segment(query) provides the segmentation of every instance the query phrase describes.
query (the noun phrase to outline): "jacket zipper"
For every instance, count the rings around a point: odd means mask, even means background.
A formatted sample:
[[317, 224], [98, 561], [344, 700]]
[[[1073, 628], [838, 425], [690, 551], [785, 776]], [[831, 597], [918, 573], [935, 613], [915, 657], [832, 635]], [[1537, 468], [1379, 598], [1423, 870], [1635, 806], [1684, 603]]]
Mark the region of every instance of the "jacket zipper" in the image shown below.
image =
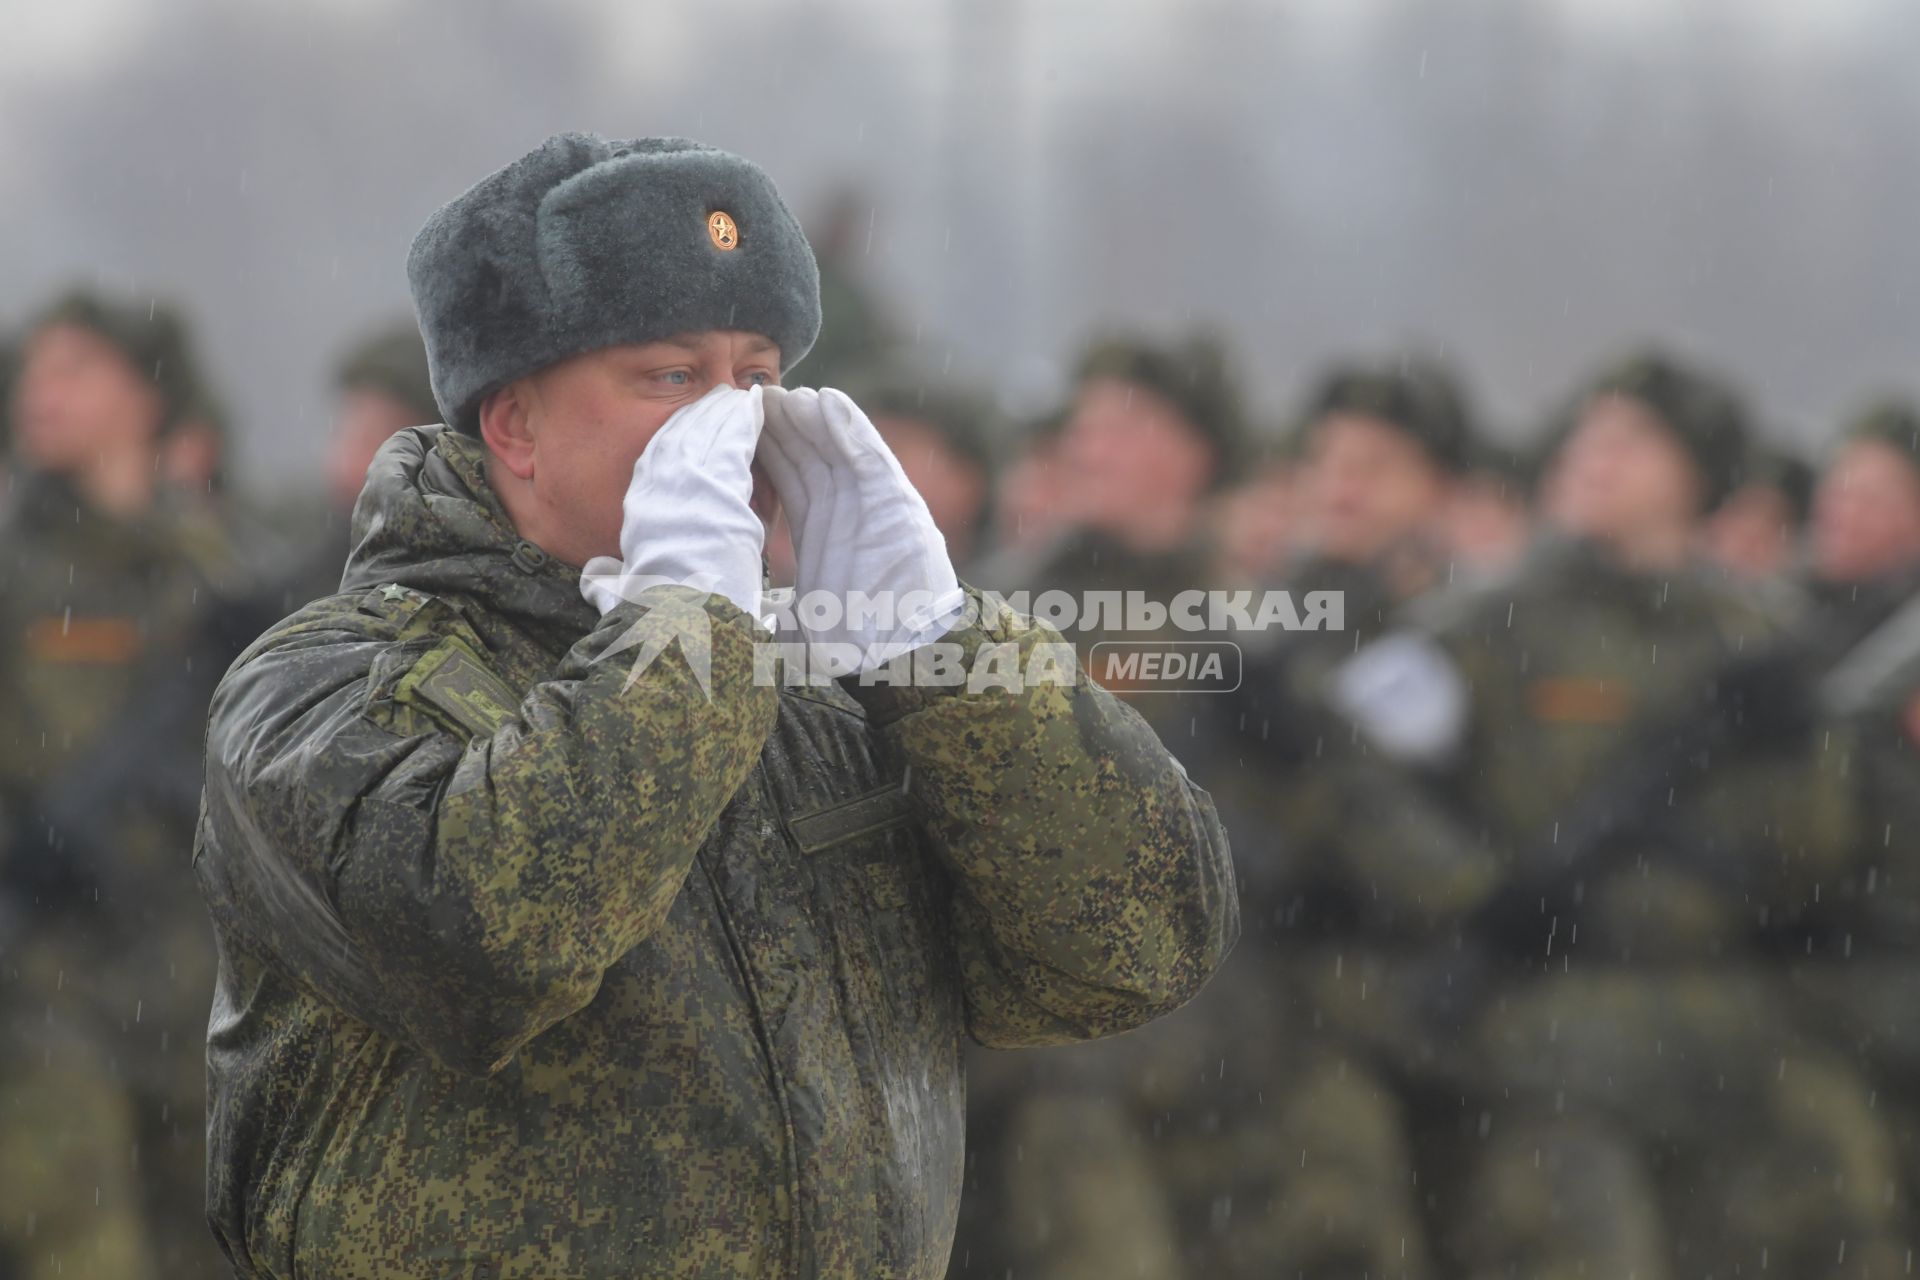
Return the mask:
[[[707, 855], [703, 850], [696, 858], [745, 992], [768, 1071], [784, 1133], [786, 1174], [789, 1194], [785, 1271], [794, 1280], [803, 1280], [800, 1270], [800, 1237], [803, 1208], [797, 1135], [784, 1079], [768, 1028], [762, 1000]], [[774, 802], [774, 792], [763, 760], [756, 760], [754, 771], [766, 814], [771, 814], [782, 839], [792, 845]]]

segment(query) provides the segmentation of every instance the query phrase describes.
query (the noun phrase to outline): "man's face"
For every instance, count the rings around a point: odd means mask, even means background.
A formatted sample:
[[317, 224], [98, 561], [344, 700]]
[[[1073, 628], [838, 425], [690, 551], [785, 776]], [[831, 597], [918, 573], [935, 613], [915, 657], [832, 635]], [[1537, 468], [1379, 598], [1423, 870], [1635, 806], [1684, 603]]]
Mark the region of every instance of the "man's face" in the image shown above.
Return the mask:
[[1514, 482], [1479, 474], [1457, 484], [1444, 514], [1447, 547], [1453, 556], [1466, 565], [1485, 570], [1500, 570], [1519, 558], [1530, 535], [1530, 513]]
[[1570, 533], [1608, 543], [1627, 543], [1650, 529], [1683, 529], [1697, 519], [1700, 481], [1690, 455], [1676, 437], [1652, 411], [1630, 396], [1604, 395], [1591, 402], [1554, 460], [1544, 490], [1543, 511], [1556, 526]]
[[1438, 516], [1448, 491], [1447, 479], [1423, 448], [1401, 428], [1364, 414], [1336, 412], [1321, 420], [1311, 432], [1305, 474], [1310, 540], [1322, 555], [1347, 563], [1365, 563], [1428, 529]]
[[[523, 511], [515, 513], [528, 537], [562, 561], [579, 566], [596, 555], [619, 556], [622, 504], [637, 459], [668, 418], [718, 385], [778, 384], [780, 361], [779, 348], [765, 336], [726, 329], [692, 334], [652, 343], [607, 348], [552, 365], [509, 389], [520, 398], [527, 440]], [[756, 481], [755, 506], [767, 507], [764, 481]]]
[[1266, 581], [1278, 573], [1299, 531], [1303, 490], [1301, 468], [1279, 461], [1266, 463], [1252, 478], [1222, 496], [1213, 508], [1215, 539], [1224, 562], [1236, 578]]
[[164, 407], [159, 395], [115, 345], [81, 326], [56, 323], [40, 330], [26, 343], [15, 398], [15, 452], [29, 467], [67, 474], [130, 447], [149, 447], [159, 427]]
[[995, 514], [996, 536], [1003, 546], [1034, 546], [1054, 533], [1065, 517], [1064, 480], [1058, 440], [1051, 436], [1031, 437], [1020, 454], [999, 476]]
[[1909, 455], [1880, 440], [1857, 440], [1845, 446], [1821, 480], [1815, 496], [1812, 543], [1815, 573], [1830, 582], [1859, 582], [1895, 573], [1920, 563], [1920, 475]]
[[1124, 533], [1143, 515], [1151, 517], [1172, 508], [1195, 503], [1207, 487], [1215, 461], [1214, 448], [1174, 405], [1153, 391], [1116, 378], [1091, 378], [1078, 389], [1072, 414], [1062, 431], [1061, 456], [1073, 516], [1094, 528]]
[[326, 461], [328, 491], [333, 504], [341, 510], [351, 510], [365, 483], [368, 469], [379, 448], [398, 431], [417, 425], [418, 411], [378, 389], [350, 387], [341, 394], [337, 405], [334, 431]]
[[1798, 533], [1797, 522], [1787, 497], [1772, 485], [1756, 483], [1744, 486], [1728, 498], [1707, 522], [1704, 539], [1706, 552], [1715, 562], [1737, 574], [1750, 577], [1765, 577], [1785, 571], [1794, 553]]
[[190, 416], [175, 424], [161, 443], [159, 462], [161, 476], [170, 487], [181, 493], [203, 496], [214, 493], [224, 460], [225, 442], [217, 426], [203, 416]]

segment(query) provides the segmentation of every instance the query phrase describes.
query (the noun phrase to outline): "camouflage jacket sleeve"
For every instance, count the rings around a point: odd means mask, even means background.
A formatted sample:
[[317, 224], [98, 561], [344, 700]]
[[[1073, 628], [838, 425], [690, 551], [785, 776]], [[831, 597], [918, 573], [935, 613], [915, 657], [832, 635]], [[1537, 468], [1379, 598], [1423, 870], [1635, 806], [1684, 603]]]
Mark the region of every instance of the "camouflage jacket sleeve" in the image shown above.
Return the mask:
[[[1017, 691], [1000, 684], [853, 687], [874, 722], [896, 738], [931, 846], [955, 879], [954, 923], [972, 1036], [990, 1048], [1058, 1044], [1122, 1032], [1186, 1002], [1222, 962], [1240, 929], [1228, 843], [1211, 801], [1135, 712], [1087, 679], [1058, 633], [973, 596], [980, 618], [942, 640], [966, 671], [1025, 677]], [[1035, 680], [1050, 661], [1063, 679]]]
[[[593, 999], [605, 970], [664, 920], [701, 842], [757, 760], [776, 713], [776, 691], [752, 681], [752, 623], [724, 601], [703, 608], [678, 588], [655, 588], [643, 603], [618, 606], [514, 705], [514, 691], [489, 673], [437, 600], [397, 630], [345, 597], [307, 611], [244, 654], [215, 694], [208, 733], [208, 786], [196, 859], [203, 889], [223, 938], [246, 947], [332, 1003], [457, 1069], [484, 1074], [500, 1069], [524, 1043]], [[620, 656], [711, 621], [710, 698], [677, 646], [642, 666]], [[420, 672], [466, 667], [467, 675], [421, 694]], [[482, 715], [490, 690], [507, 694], [505, 709]]]

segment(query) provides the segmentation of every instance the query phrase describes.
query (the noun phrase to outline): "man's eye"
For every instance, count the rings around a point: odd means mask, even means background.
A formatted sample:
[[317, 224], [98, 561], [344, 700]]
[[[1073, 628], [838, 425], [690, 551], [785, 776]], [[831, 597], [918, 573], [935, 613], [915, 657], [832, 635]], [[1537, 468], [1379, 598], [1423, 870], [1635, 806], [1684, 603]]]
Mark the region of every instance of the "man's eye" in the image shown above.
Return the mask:
[[772, 375], [765, 371], [756, 371], [748, 374], [747, 379], [750, 385], [770, 385], [772, 381]]
[[685, 370], [674, 370], [655, 375], [670, 385], [679, 386], [688, 385], [691, 380], [691, 374]]

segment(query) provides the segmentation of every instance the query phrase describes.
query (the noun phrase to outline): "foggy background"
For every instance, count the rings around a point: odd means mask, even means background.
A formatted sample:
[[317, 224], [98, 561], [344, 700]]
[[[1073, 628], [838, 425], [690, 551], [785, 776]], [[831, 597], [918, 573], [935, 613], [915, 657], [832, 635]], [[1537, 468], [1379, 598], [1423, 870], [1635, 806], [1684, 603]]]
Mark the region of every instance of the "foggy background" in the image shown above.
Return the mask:
[[1815, 446], [1837, 415], [1875, 389], [1911, 387], [1920, 326], [1913, 290], [1920, 183], [1920, 7], [1904, 0], [849, 0], [658, 5], [587, 0], [516, 6], [443, 0], [336, 0], [293, 7], [227, 0], [5, 0], [0, 32], [0, 329], [76, 278], [181, 299], [197, 319], [203, 355], [234, 411], [240, 482], [258, 490], [301, 487], [320, 451], [333, 357], [361, 324], [408, 307], [403, 262], [411, 235], [432, 209], [555, 130], [691, 135], [760, 161], [816, 236], [842, 201], [851, 263], [933, 367], [984, 380], [1015, 410], [1043, 405], [1092, 327], [1213, 325], [1232, 337], [1258, 406], [1274, 419], [1318, 362], [1340, 352], [1414, 342], [1461, 360], [1496, 429], [1520, 435], [1573, 378], [1637, 337], [1666, 337], [1742, 378], [1770, 434]]

